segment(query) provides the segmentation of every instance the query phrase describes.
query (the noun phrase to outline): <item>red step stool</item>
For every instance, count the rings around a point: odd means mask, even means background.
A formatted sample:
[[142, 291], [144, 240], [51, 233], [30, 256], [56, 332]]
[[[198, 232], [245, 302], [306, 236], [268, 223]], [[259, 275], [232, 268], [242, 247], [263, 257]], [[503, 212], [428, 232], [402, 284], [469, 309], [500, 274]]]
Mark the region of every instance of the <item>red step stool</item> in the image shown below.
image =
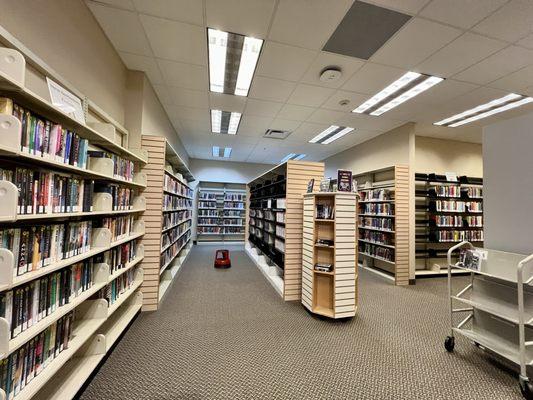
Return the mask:
[[231, 263], [229, 254], [229, 250], [217, 250], [216, 253], [215, 257], [214, 266], [216, 268], [229, 268], [231, 267]]

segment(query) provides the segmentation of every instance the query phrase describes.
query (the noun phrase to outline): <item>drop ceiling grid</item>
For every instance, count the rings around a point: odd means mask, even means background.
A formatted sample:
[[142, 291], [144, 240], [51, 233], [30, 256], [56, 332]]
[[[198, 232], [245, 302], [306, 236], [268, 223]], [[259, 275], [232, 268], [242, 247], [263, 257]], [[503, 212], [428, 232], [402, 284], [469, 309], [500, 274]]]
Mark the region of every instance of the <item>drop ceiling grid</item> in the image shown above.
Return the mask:
[[[303, 8], [305, 0], [272, 0], [268, 2], [257, 0], [216, 0], [216, 7], [226, 7], [225, 25], [216, 27], [222, 29], [240, 28], [249, 32], [255, 29], [264, 32], [265, 44], [248, 98], [237, 99], [233, 96], [215, 94], [208, 91], [206, 29], [208, 20], [217, 25], [217, 15], [210, 15], [209, 10], [215, 7], [213, 0], [178, 0], [172, 9], [168, 0], [154, 0], [150, 6], [139, 0], [114, 0], [86, 1], [128, 67], [145, 71], [188, 151], [192, 154], [200, 153], [195, 140], [201, 137], [214, 142], [214, 136], [210, 131], [209, 108], [243, 112], [244, 127], [242, 137], [255, 140], [255, 145], [242, 160], [252, 161], [256, 153], [263, 150], [262, 134], [266, 128], [284, 129], [282, 122], [294, 128], [294, 133], [284, 142], [271, 140], [271, 145], [266, 147], [267, 154], [276, 148], [286, 148], [292, 152], [302, 152], [307, 147], [311, 156], [318, 160], [330, 152], [333, 146], [308, 146], [306, 141], [320, 131], [310, 130], [303, 133], [301, 127], [316, 128], [332, 123], [352, 123], [357, 132], [338, 141], [341, 146], [358, 142], [357, 131], [365, 131], [361, 138], [382, 133], [409, 120], [428, 121], [425, 116], [434, 114], [433, 107], [424, 107], [416, 103], [416, 98], [379, 118], [368, 120], [357, 119], [350, 111], [376, 91], [384, 87], [396, 76], [406, 71], [410, 64], [402, 64], [398, 69], [398, 62], [388, 62], [383, 54], [388, 47], [392, 56], [398, 53], [401, 39], [411, 29], [410, 36], [417, 37], [416, 24], [437, 27], [450, 34], [438, 43], [425, 43], [426, 48], [413, 54], [420, 57], [413, 69], [418, 70], [456, 41], [461, 42], [467, 34], [491, 43], [484, 52], [471, 63], [451, 74], [448, 81], [473, 85], [470, 91], [459, 90], [456, 96], [447, 97], [446, 102], [432, 101], [431, 95], [438, 85], [424, 96], [429, 104], [444, 110], [457, 99], [480, 88], [516, 88], [516, 82], [532, 67], [533, 61], [528, 62], [530, 50], [526, 50], [528, 35], [520, 35], [514, 43], [480, 33], [481, 27], [498, 23], [498, 13], [508, 14], [507, 8], [516, 9], [515, 0], [473, 0], [469, 3], [490, 2], [490, 10], [476, 9], [477, 15], [468, 22], [463, 18], [454, 25], [453, 11], [444, 16], [442, 0], [407, 0], [400, 2], [389, 0], [367, 0], [363, 1], [413, 15], [412, 19], [397, 32], [367, 61], [319, 51], [351, 5], [352, 0], [343, 0], [328, 19], [329, 25], [322, 27], [313, 44], [300, 36], [287, 37], [295, 28], [281, 22], [288, 12], [299, 10], [300, 24], [293, 24], [310, 30], [305, 21], [324, 19]], [[159, 57], [155, 56], [153, 42], [155, 34], [148, 35], [142, 21], [158, 22], [154, 18], [162, 18], [169, 32], [196, 32], [197, 43], [202, 33], [203, 59], [196, 50], [181, 53], [177, 47], [167, 54], [164, 45], [157, 43]], [[324, 84], [318, 81], [317, 76], [323, 67], [343, 63], [342, 84]], [[392, 72], [374, 76], [375, 83], [362, 91], [357, 84], [358, 74], [380, 67]], [[507, 69], [502, 77], [495, 71], [490, 81], [479, 81], [475, 68], [483, 68], [484, 63], [493, 67], [501, 65]], [[257, 23], [247, 26], [231, 19], [232, 15], [240, 21], [253, 14], [252, 6], [260, 4], [268, 11], [255, 18]], [[292, 57], [292, 70], [290, 65], [280, 69], [279, 59], [292, 52], [299, 55]], [[516, 61], [512, 68], [501, 60], [505, 52], [516, 53]], [[128, 32], [117, 33], [113, 25], [122, 25], [116, 15], [128, 20]], [[129, 30], [135, 31], [136, 43], [128, 43], [124, 35], [131, 38]], [[346, 108], [337, 104], [345, 97], [351, 102]], [[191, 101], [187, 103], [187, 96], [176, 94], [182, 90], [191, 95]], [[245, 120], [257, 121], [260, 116], [262, 121], [254, 127]], [[523, 89], [527, 90], [533, 83], [531, 79]], [[175, 10], [184, 6], [185, 12], [179, 13]], [[158, 40], [166, 36], [159, 31]], [[243, 10], [243, 3], [252, 4]], [[222, 137], [227, 144], [231, 139]]]

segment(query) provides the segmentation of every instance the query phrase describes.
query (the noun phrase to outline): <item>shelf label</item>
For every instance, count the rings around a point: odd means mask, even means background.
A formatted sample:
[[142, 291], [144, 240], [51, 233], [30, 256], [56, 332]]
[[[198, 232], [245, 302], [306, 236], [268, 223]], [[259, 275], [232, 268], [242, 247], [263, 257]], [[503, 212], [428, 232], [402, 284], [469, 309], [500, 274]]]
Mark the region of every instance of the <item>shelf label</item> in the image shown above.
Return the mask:
[[457, 182], [457, 174], [454, 172], [445, 172], [445, 174], [447, 181], [456, 182]]
[[47, 77], [47, 83], [52, 104], [57, 108], [67, 114], [81, 123], [85, 124], [86, 122], [81, 99], [52, 80]]

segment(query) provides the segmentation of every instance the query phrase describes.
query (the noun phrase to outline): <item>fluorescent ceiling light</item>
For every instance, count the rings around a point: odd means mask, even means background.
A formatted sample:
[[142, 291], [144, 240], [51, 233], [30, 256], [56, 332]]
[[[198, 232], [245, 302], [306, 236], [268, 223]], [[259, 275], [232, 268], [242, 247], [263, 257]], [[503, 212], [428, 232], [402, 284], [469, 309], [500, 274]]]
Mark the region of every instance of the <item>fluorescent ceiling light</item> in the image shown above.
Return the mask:
[[218, 158], [222, 157], [225, 158], [229, 158], [231, 154], [232, 150], [232, 148], [228, 147], [223, 148], [222, 152], [221, 149], [219, 146], [213, 146], [212, 149], [212, 153], [213, 157], [217, 157]]
[[358, 113], [363, 113], [378, 116], [396, 107], [441, 82], [443, 78], [434, 77], [414, 72], [407, 72], [407, 73], [355, 109], [351, 112]]
[[212, 149], [212, 153], [213, 157], [219, 157], [220, 155], [220, 148], [217, 146], [213, 146]]
[[316, 136], [308, 142], [313, 143], [328, 144], [340, 138], [350, 132], [354, 130], [354, 128], [348, 127], [342, 127], [332, 125]]
[[209, 78], [210, 76], [210, 90], [214, 92], [238, 95], [239, 96], [247, 96], [256, 67], [263, 43], [263, 40], [217, 30], [208, 28]]
[[306, 157], [306, 154], [301, 154], [291, 153], [289, 154], [281, 160], [281, 164], [282, 163], [286, 162], [290, 160], [295, 160], [297, 161], [302, 159]]
[[533, 101], [532, 98], [512, 93], [502, 97], [491, 101], [450, 117], [434, 123], [434, 125], [453, 127], [459, 126], [502, 112], [524, 105]]
[[223, 157], [225, 158], [229, 158], [231, 154], [232, 150], [232, 148], [226, 147], [224, 149]]
[[241, 113], [225, 111], [217, 110], [211, 110], [211, 118], [212, 132], [215, 133], [230, 134], [235, 135], [237, 132], [241, 118]]

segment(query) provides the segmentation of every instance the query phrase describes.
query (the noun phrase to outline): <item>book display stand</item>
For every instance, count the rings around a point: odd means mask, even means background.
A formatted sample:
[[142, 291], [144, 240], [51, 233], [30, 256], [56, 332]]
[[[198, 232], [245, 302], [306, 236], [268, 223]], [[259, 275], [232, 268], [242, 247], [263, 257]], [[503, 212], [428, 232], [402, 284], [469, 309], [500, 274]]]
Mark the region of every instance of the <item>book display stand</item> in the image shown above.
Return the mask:
[[[47, 211], [20, 213], [20, 204], [30, 198], [5, 176], [0, 181], [0, 230], [5, 236], [13, 232], [46, 232], [54, 227], [86, 224], [84, 229], [60, 242], [54, 242], [61, 250], [61, 257], [52, 258], [46, 249], [54, 238], [35, 240], [31, 251], [33, 267], [21, 272], [19, 263], [30, 263], [29, 259], [22, 259], [21, 246], [4, 238], [0, 245], [0, 358], [0, 368], [18, 369], [25, 353], [33, 352], [33, 362], [22, 375], [10, 383], [9, 394], [0, 389], [0, 400], [16, 394], [17, 399], [68, 399], [73, 398], [142, 307], [142, 293], [138, 290], [143, 282], [144, 274], [140, 264], [144, 257], [144, 245], [138, 240], [145, 234], [146, 226], [140, 215], [146, 210], [146, 200], [142, 193], [147, 184], [147, 176], [138, 169], [148, 161], [144, 151], [127, 149], [128, 131], [84, 97], [80, 97], [85, 106], [86, 124], [53, 106], [50, 101], [33, 92], [25, 86], [27, 69], [32, 69], [32, 82], [45, 81], [47, 76], [57, 77], [45, 63], [26, 65], [24, 54], [12, 49], [0, 47], [0, 97], [5, 98], [51, 124], [59, 125], [90, 146], [91, 151], [105, 151], [110, 157], [94, 158], [88, 156], [86, 168], [74, 163], [65, 162], [40, 151], [30, 152], [22, 147], [22, 121], [5, 109], [0, 116], [0, 156], [3, 168], [12, 165], [45, 174], [95, 182], [133, 190], [134, 197], [127, 206], [114, 206], [112, 194], [95, 190], [87, 206], [90, 211], [53, 212], [50, 201], [43, 207]], [[21, 309], [18, 295], [26, 297], [31, 290], [33, 303], [22, 310], [22, 322], [13, 318], [15, 308]], [[42, 345], [51, 349], [50, 331], [57, 338], [61, 335], [54, 354], [45, 357]], [[126, 179], [115, 163], [129, 163], [131, 180]], [[111, 254], [123, 254], [127, 248], [129, 258], [118, 266]], [[83, 238], [87, 243], [73, 251], [66, 248]], [[71, 147], [71, 152], [77, 157], [80, 153]], [[46, 281], [50, 291], [45, 292]], [[41, 186], [40, 191], [46, 190], [47, 186]], [[83, 279], [84, 286], [78, 286]]]
[[357, 310], [357, 244], [356, 237], [357, 215], [357, 194], [339, 192], [325, 193], [304, 193], [302, 272], [302, 303], [310, 312], [335, 319], [353, 317]]

